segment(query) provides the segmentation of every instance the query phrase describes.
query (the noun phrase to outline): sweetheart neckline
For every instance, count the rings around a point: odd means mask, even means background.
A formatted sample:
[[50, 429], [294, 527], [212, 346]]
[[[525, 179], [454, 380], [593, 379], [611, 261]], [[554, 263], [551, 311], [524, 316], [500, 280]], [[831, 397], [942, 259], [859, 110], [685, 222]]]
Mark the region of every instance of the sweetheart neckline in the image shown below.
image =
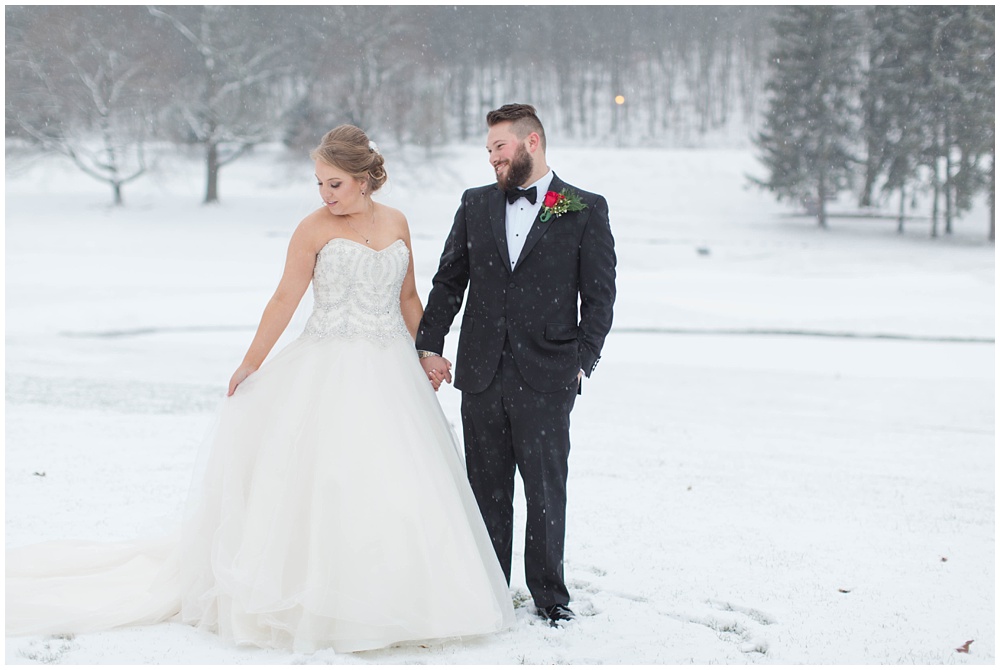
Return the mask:
[[386, 251], [394, 246], [398, 243], [405, 243], [401, 238], [397, 239], [385, 247], [377, 250], [346, 237], [341, 237], [337, 236], [330, 239], [321, 247], [317, 254], [322, 253], [333, 241], [341, 240], [352, 243], [356, 246], [367, 250], [373, 253], [378, 254]]

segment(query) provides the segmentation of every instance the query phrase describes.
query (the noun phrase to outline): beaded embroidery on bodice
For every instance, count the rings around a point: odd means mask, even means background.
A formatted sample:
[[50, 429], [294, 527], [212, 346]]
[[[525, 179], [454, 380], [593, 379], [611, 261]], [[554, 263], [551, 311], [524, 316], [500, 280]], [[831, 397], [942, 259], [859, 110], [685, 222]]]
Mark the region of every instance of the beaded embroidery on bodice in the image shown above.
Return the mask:
[[304, 330], [305, 335], [346, 339], [365, 339], [385, 345], [402, 336], [410, 337], [400, 310], [400, 293], [409, 263], [409, 251], [403, 240], [397, 240], [387, 247], [377, 251], [345, 238], [333, 238], [318, 252], [313, 277], [314, 308]]

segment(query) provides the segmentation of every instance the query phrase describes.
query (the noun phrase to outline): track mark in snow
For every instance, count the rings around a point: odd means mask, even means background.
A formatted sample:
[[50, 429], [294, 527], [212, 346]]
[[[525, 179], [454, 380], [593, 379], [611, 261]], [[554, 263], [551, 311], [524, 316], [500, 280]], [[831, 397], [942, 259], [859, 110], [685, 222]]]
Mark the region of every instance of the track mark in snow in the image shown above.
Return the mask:
[[71, 636], [55, 636], [47, 638], [31, 640], [25, 646], [18, 650], [18, 655], [28, 660], [44, 664], [58, 664], [64, 655], [78, 647]]
[[[825, 331], [798, 329], [764, 328], [678, 328], [656, 327], [619, 327], [612, 328], [612, 333], [620, 334], [713, 335], [728, 335], [732, 336], [759, 335], [848, 339], [883, 340], [896, 340], [950, 343], [995, 344], [995, 338], [986, 336], [945, 335], [928, 335], [897, 333], [866, 333], [846, 331]], [[255, 325], [203, 325], [174, 327], [164, 326], [155, 326], [127, 329], [100, 331], [66, 331], [58, 333], [63, 337], [76, 338], [113, 339], [172, 333], [206, 333], [240, 331], [254, 331]]]
[[945, 335], [940, 336], [896, 333], [867, 333], [843, 331], [827, 331], [788, 329], [749, 328], [739, 329], [715, 328], [676, 328], [654, 327], [617, 327], [612, 329], [612, 333], [623, 334], [709, 335], [746, 336], [778, 336], [824, 338], [874, 340], [893, 340], [944, 343], [995, 344], [995, 338], [979, 336]]
[[715, 611], [702, 615], [660, 611], [660, 613], [680, 621], [702, 625], [714, 631], [720, 639], [735, 645], [744, 653], [768, 654], [769, 642], [758, 629], [761, 626], [768, 626], [778, 623], [774, 617], [754, 608], [734, 604], [729, 601], [710, 600], [704, 602]]
[[532, 601], [532, 598], [528, 592], [518, 588], [519, 589], [514, 589], [511, 595], [512, 599], [513, 607], [517, 609], [526, 607], [528, 603]]
[[[601, 588], [585, 580], [567, 580], [567, 585], [571, 592], [573, 599], [570, 604], [577, 615], [587, 617], [600, 614], [603, 610], [594, 604], [594, 596], [608, 596], [638, 603], [648, 603], [649, 599], [643, 596], [613, 589]], [[598, 568], [586, 568], [591, 572], [603, 576], [606, 572]]]
[[49, 405], [85, 409], [103, 409], [128, 413], [172, 414], [187, 412], [207, 412], [217, 407], [224, 397], [224, 389], [218, 386], [176, 383], [145, 382], [100, 379], [47, 377], [7, 374], [6, 379], [6, 399], [12, 403]]
[[649, 602], [648, 598], [630, 593], [610, 589], [606, 589], [601, 592], [623, 599], [641, 603], [645, 603]]
[[253, 331], [256, 327], [252, 325], [221, 325], [211, 326], [200, 326], [164, 327], [158, 326], [128, 329], [100, 331], [68, 331], [60, 332], [59, 336], [74, 338], [86, 338], [109, 339], [171, 333], [227, 332], [232, 331]]
[[736, 605], [726, 601], [710, 600], [706, 601], [713, 607], [721, 611], [734, 612], [738, 612], [746, 615], [761, 625], [771, 625], [777, 622], [775, 618], [757, 609]]

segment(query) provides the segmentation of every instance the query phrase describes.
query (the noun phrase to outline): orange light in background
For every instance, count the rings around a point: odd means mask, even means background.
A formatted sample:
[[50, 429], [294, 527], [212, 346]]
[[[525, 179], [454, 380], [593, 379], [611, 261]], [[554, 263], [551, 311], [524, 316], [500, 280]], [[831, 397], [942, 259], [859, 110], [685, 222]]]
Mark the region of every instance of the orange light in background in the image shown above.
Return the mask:
[[624, 105], [625, 100], [624, 96], [620, 95], [616, 95], [615, 100], [616, 104], [620, 105]]

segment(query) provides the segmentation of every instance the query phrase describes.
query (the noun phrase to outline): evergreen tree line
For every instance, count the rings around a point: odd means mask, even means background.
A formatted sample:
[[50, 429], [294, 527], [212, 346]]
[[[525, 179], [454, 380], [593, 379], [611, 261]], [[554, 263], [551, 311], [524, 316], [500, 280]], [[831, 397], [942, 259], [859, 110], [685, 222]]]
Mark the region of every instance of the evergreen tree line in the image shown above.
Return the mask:
[[769, 176], [756, 182], [782, 198], [799, 199], [815, 209], [820, 227], [828, 226], [826, 202], [840, 192], [857, 188], [859, 205], [865, 207], [890, 198], [898, 199], [898, 232], [903, 232], [907, 214], [919, 195], [931, 198], [931, 236], [938, 236], [942, 218], [946, 235], [952, 233], [954, 219], [971, 207], [974, 196], [986, 191], [991, 206], [989, 239], [995, 239], [995, 53], [994, 6], [879, 6], [875, 7], [791, 6], [782, 8], [774, 18], [775, 43], [770, 53], [771, 74], [765, 86], [769, 96], [762, 129], [754, 140]]
[[746, 138], [759, 113], [773, 9], [764, 7], [621, 7], [197, 6], [6, 6], [6, 135], [9, 147], [27, 144], [67, 156], [83, 171], [108, 183], [120, 204], [124, 185], [148, 172], [150, 144], [170, 142], [195, 148], [203, 155], [206, 168], [205, 202], [218, 201], [220, 170], [259, 143], [280, 141], [297, 150], [312, 148], [325, 130], [345, 122], [363, 127], [379, 142], [435, 147], [451, 141], [481, 141], [487, 111], [510, 101], [530, 102], [539, 109], [548, 130], [566, 144], [697, 146], [715, 133]]

